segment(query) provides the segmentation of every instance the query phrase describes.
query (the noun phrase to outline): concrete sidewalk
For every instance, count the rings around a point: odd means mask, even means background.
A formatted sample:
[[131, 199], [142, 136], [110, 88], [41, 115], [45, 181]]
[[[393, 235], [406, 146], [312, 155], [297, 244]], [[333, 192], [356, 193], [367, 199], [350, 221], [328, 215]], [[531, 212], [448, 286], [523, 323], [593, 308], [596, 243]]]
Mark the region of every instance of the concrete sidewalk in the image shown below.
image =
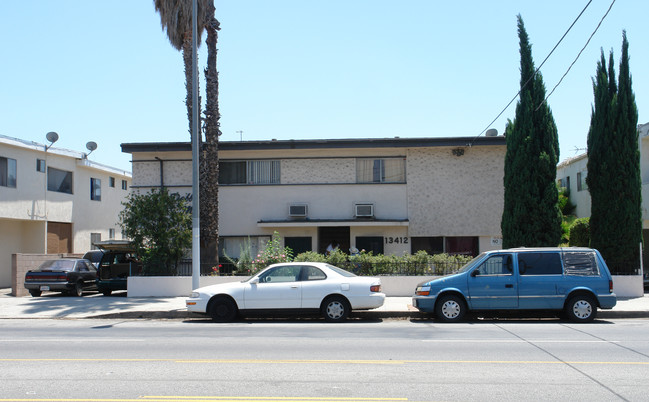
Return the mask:
[[[152, 319], [172, 319], [203, 318], [204, 316], [187, 312], [185, 305], [185, 297], [158, 298], [126, 297], [126, 292], [117, 292], [113, 295], [108, 297], [95, 293], [89, 293], [82, 297], [73, 297], [63, 296], [58, 293], [45, 293], [40, 297], [34, 298], [30, 296], [22, 297], [14, 297], [10, 295], [11, 289], [0, 289], [0, 319], [32, 319], [39, 318], [68, 319], [97, 318]], [[411, 306], [411, 297], [387, 297], [383, 306], [373, 310], [353, 313], [354, 316], [371, 319], [394, 318], [416, 318], [427, 317]], [[649, 293], [643, 297], [628, 299], [618, 299], [617, 305], [611, 310], [598, 310], [598, 318], [603, 319], [626, 318], [649, 318]]]

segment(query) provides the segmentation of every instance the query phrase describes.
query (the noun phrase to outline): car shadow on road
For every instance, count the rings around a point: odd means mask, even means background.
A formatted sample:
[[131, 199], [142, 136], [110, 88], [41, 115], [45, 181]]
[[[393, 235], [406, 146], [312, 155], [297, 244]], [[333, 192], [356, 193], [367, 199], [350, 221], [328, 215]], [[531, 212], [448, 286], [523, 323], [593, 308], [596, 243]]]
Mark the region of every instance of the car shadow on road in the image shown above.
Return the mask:
[[[554, 324], [577, 324], [579, 325], [614, 324], [606, 319], [596, 319], [589, 323], [576, 323], [564, 318], [550, 315], [539, 315], [534, 316], [518, 316], [514, 315], [498, 316], [477, 316], [475, 315], [467, 316], [458, 324], [471, 324], [475, 325], [486, 324], [537, 324], [541, 323]], [[432, 316], [426, 316], [408, 319], [411, 322], [417, 324], [435, 324], [446, 325], [450, 324], [437, 319]]]

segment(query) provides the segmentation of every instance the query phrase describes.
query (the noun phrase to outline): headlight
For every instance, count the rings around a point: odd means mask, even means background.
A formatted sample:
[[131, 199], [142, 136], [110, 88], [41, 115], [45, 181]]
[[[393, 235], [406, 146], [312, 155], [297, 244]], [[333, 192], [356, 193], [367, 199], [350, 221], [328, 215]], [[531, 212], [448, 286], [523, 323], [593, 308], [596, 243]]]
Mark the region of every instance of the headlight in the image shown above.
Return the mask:
[[192, 292], [190, 295], [190, 298], [198, 298], [200, 297], [200, 293], [196, 292]]
[[429, 296], [430, 294], [430, 286], [418, 286], [416, 289], [416, 295], [421, 296]]

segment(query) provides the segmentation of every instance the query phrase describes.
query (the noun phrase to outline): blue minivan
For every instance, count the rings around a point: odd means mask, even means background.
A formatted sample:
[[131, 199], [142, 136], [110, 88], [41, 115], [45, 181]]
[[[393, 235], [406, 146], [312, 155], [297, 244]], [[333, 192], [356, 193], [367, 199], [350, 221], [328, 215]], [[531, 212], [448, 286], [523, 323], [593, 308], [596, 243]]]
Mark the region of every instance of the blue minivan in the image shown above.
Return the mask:
[[598, 250], [586, 248], [519, 248], [484, 252], [465, 265], [459, 272], [419, 284], [412, 299], [414, 307], [425, 313], [434, 313], [437, 318], [446, 322], [459, 322], [468, 311], [529, 310], [550, 310], [562, 312], [573, 322], [589, 322], [595, 319], [598, 307], [602, 309], [612, 309], [616, 303], [612, 278], [605, 262]]

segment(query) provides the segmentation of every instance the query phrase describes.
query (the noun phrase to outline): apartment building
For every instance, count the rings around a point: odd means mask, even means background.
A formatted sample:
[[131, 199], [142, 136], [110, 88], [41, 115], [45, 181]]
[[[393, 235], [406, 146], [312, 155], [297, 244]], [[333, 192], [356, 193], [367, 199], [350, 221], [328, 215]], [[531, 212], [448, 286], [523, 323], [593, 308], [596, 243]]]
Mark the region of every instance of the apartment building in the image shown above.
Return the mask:
[[11, 287], [12, 254], [23, 253], [53, 254], [62, 253], [84, 253], [92, 248], [91, 242], [113, 238], [123, 238], [118, 224], [118, 214], [122, 207], [121, 203], [128, 194], [131, 182], [131, 173], [96, 163], [88, 159], [87, 154], [0, 135], [0, 287]]
[[[419, 250], [475, 255], [482, 251], [501, 248], [500, 223], [504, 198], [503, 180], [506, 145], [503, 136], [488, 137], [351, 139], [221, 142], [219, 146], [220, 173], [219, 204], [220, 255], [238, 257], [242, 247], [250, 240], [253, 254], [262, 248], [274, 232], [279, 232], [284, 245], [299, 253], [305, 251], [325, 252], [328, 245], [336, 242], [345, 253], [354, 248], [384, 254], [414, 253]], [[121, 151], [132, 154], [133, 190], [144, 192], [163, 186], [182, 195], [192, 192], [191, 143], [124, 143]]]

